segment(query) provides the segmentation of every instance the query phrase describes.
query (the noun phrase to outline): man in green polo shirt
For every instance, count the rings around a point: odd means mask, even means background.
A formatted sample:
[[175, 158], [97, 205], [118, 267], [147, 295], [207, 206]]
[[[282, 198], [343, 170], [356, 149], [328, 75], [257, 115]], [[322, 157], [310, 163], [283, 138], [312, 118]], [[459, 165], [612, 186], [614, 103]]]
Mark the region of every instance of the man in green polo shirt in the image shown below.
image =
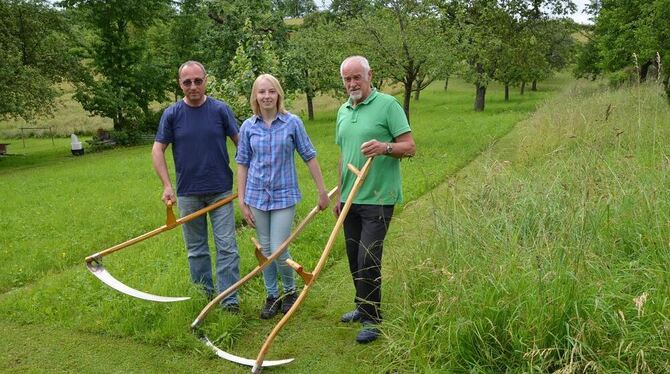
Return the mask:
[[363, 327], [355, 338], [358, 343], [367, 343], [377, 339], [380, 332], [376, 326], [381, 320], [380, 310], [381, 298], [381, 267], [383, 244], [391, 219], [395, 204], [403, 201], [400, 170], [400, 158], [414, 156], [415, 145], [405, 113], [396, 99], [392, 96], [379, 92], [371, 86], [372, 74], [368, 61], [363, 56], [351, 56], [342, 62], [340, 71], [344, 86], [350, 98], [338, 110], [336, 128], [336, 142], [340, 147], [341, 153], [339, 169], [338, 191], [340, 204], [335, 204], [334, 213], [339, 216], [340, 211], [350, 192], [356, 177], [345, 165], [350, 164], [361, 169], [368, 157], [375, 157], [365, 182], [355, 198], [344, 223], [344, 231], [347, 255], [356, 293], [354, 301], [356, 308], [342, 316], [341, 322], [363, 322]]

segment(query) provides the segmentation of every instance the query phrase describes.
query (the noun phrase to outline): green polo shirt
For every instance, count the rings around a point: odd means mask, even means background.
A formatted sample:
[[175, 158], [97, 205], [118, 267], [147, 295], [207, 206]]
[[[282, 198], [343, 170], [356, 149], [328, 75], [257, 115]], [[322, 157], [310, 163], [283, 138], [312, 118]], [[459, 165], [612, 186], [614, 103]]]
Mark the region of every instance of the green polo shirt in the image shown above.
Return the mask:
[[[360, 147], [365, 142], [375, 139], [382, 142], [392, 142], [398, 136], [411, 131], [403, 109], [397, 100], [392, 96], [377, 91], [373, 89], [368, 97], [354, 108], [351, 103], [351, 99], [342, 105], [338, 111], [336, 126], [336, 143], [340, 146], [342, 157], [342, 185], [341, 202], [346, 201], [357, 176], [347, 168], [347, 164], [351, 164], [360, 170], [364, 165], [366, 158], [361, 151]], [[400, 160], [389, 156], [376, 156], [365, 182], [354, 200], [354, 204], [389, 205], [395, 205], [403, 200], [400, 169]]]

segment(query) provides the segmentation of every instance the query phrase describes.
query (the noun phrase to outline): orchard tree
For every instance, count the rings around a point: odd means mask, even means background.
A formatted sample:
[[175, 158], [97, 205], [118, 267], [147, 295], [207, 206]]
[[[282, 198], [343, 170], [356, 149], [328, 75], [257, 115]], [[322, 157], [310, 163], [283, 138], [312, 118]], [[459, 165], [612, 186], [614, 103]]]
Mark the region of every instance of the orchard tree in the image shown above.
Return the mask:
[[304, 92], [306, 100], [308, 117], [309, 121], [314, 119], [314, 105], [313, 101], [317, 94], [321, 93], [336, 92], [342, 88], [342, 83], [339, 73], [339, 64], [345, 56], [339, 45], [332, 36], [338, 32], [333, 23], [310, 26], [305, 26], [292, 34], [289, 43], [289, 47], [282, 64], [282, 70], [286, 76], [285, 89]]
[[[208, 70], [219, 79], [229, 78], [236, 79], [230, 75], [230, 64], [237, 52], [240, 42], [246, 39], [250, 35], [243, 30], [248, 30], [255, 35], [267, 34], [275, 47], [279, 50], [286, 48], [288, 41], [288, 30], [284, 23], [281, 13], [275, 10], [272, 0], [210, 0], [205, 3], [207, 7], [206, 9], [210, 24], [202, 38], [206, 56], [204, 58]], [[244, 53], [258, 53], [254, 51], [247, 51]], [[250, 22], [250, 26], [245, 25]]]
[[234, 57], [230, 64], [228, 78], [212, 77], [209, 89], [212, 95], [221, 97], [230, 105], [237, 118], [241, 122], [252, 114], [249, 99], [254, 80], [260, 75], [265, 73], [272, 74], [282, 81], [279, 66], [279, 59], [274, 51], [271, 35], [252, 31], [252, 20], [247, 20], [244, 25], [243, 33], [247, 37], [240, 41]]
[[56, 84], [69, 79], [77, 74], [77, 63], [75, 55], [71, 51], [71, 32], [61, 11], [53, 8], [48, 1], [30, 0], [2, 0], [0, 7], [0, 62], [0, 118], [22, 118], [29, 121], [38, 116], [52, 114], [61, 93]]
[[509, 14], [497, 4], [496, 0], [476, 0], [472, 1], [462, 1], [459, 9], [452, 11], [458, 25], [458, 37], [460, 44], [459, 52], [464, 62], [462, 73], [464, 79], [475, 85], [475, 98], [474, 107], [475, 111], [483, 111], [485, 107], [486, 90], [490, 82], [495, 79], [495, 75], [499, 67], [500, 62], [504, 57], [503, 53], [505, 46], [505, 36], [499, 32], [509, 21]]
[[[613, 72], [626, 68], [638, 67], [640, 81], [644, 81], [652, 66], [659, 71], [657, 52], [660, 57], [661, 62], [670, 59], [670, 0], [654, 0], [650, 1], [636, 0], [618, 1], [600, 2], [594, 28], [594, 39], [599, 58], [597, 66], [605, 72]], [[670, 90], [668, 86], [668, 74], [662, 77], [670, 100]], [[632, 57], [633, 53], [637, 56], [637, 62]]]
[[532, 85], [532, 91], [536, 90], [538, 81], [548, 78], [554, 70], [559, 70], [568, 63], [563, 60], [568, 60], [573, 51], [573, 40], [570, 34], [577, 29], [565, 27], [569, 24], [555, 18], [564, 17], [576, 11], [576, 4], [571, 0], [507, 0], [502, 2], [502, 5], [513, 18], [519, 19], [525, 30], [529, 30], [534, 37], [533, 50], [526, 52], [531, 56], [544, 55], [544, 59], [537, 59], [538, 64], [530, 67], [526, 74]]
[[156, 62], [157, 58], [148, 47], [147, 30], [169, 11], [170, 0], [111, 0], [107, 1], [87, 0], [67, 0], [62, 4], [82, 18], [95, 33], [95, 38], [91, 44], [86, 46], [90, 63], [87, 64], [88, 74], [77, 81], [75, 97], [88, 112], [113, 119], [114, 130], [127, 130], [136, 129], [145, 118], [152, 118], [152, 113], [149, 107], [150, 102], [165, 100], [165, 93], [170, 87], [173, 68], [162, 67]]
[[377, 78], [388, 78], [394, 82], [402, 84], [404, 89], [403, 108], [408, 119], [410, 118], [410, 100], [413, 92], [419, 92], [434, 80], [443, 76], [444, 63], [453, 50], [448, 44], [445, 37], [441, 32], [440, 25], [433, 8], [428, 3], [417, 0], [388, 0], [380, 2], [380, 6], [358, 18], [349, 22], [344, 32], [360, 36], [351, 45], [358, 48], [370, 59], [373, 69], [377, 74]]
[[275, 10], [280, 13], [285, 17], [289, 17], [294, 18], [303, 17], [318, 10], [313, 0], [273, 0]]

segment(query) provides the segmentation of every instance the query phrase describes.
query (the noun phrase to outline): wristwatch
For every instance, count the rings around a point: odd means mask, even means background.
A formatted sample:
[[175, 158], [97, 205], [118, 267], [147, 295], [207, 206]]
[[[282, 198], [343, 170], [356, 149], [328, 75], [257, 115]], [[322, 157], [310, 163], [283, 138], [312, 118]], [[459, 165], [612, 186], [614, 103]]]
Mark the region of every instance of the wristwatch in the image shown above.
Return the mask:
[[386, 143], [386, 149], [385, 154], [387, 154], [387, 155], [392, 153], [393, 149], [392, 143]]

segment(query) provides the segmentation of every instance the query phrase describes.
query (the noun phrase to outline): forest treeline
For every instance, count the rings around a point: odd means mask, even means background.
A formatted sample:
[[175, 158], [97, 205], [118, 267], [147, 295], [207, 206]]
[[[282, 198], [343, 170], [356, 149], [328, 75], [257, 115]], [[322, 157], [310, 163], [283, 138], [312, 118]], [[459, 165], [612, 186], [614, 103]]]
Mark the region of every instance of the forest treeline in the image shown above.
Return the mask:
[[450, 77], [458, 76], [473, 85], [473, 110], [485, 110], [487, 86], [494, 80], [504, 85], [506, 101], [513, 86], [521, 93], [575, 62], [574, 75], [593, 79], [607, 74], [615, 82], [647, 78], [649, 74], [668, 85], [667, 75], [662, 76], [661, 57], [670, 51], [670, 0], [631, 0], [621, 7], [617, 1], [593, 1], [588, 9], [595, 25], [577, 25], [567, 17], [577, 10], [571, 0], [333, 0], [327, 9], [318, 9], [313, 0], [66, 0], [58, 2], [39, 0], [0, 0], [0, 118], [22, 118], [28, 120], [52, 113], [63, 86], [57, 83], [67, 82], [76, 88], [74, 97], [88, 113], [112, 119], [115, 131], [130, 132], [154, 131], [160, 112], [155, 103], [163, 107], [181, 95], [176, 79], [177, 67], [186, 60], [199, 60], [208, 68], [210, 93], [229, 102], [240, 119], [250, 115], [248, 97], [253, 79], [262, 72], [278, 75], [288, 93], [305, 96], [309, 120], [314, 118], [313, 98], [320, 94], [338, 94], [341, 90], [338, 65], [345, 56], [359, 53], [368, 57], [375, 72], [375, 85], [396, 84], [403, 90], [403, 106], [409, 119], [412, 98], [419, 101], [421, 91], [435, 80], [444, 80], [446, 90]]

